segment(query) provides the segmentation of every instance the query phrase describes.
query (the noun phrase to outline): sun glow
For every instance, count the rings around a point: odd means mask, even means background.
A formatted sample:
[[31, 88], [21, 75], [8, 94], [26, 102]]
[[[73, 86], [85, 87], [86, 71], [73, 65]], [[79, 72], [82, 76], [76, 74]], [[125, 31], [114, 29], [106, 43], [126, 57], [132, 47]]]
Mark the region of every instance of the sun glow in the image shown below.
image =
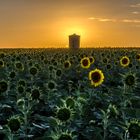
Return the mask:
[[[84, 41], [85, 42], [89, 37], [90, 36], [88, 30], [87, 24], [83, 22], [83, 19], [78, 18], [80, 19], [71, 18], [73, 19], [69, 18], [65, 18], [61, 19], [62, 20], [56, 22], [51, 25], [53, 30], [53, 32], [55, 32], [55, 36], [60, 40], [58, 41], [65, 41], [66, 44], [68, 41], [68, 36], [74, 34], [80, 35], [81, 37], [81, 41]], [[57, 33], [54, 31], [56, 31], [57, 29]]]
[[65, 32], [66, 37], [67, 36], [75, 33], [78, 35], [83, 36], [85, 35], [85, 33], [84, 29], [76, 27], [69, 27], [71, 28], [67, 28]]

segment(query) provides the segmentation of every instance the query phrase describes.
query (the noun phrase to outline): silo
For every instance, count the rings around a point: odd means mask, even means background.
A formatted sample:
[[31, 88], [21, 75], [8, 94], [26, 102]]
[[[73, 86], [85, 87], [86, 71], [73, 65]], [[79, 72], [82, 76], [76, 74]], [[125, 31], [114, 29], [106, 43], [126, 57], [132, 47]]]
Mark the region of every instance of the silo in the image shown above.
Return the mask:
[[69, 37], [69, 48], [73, 49], [77, 49], [80, 48], [80, 36], [75, 34], [71, 35]]

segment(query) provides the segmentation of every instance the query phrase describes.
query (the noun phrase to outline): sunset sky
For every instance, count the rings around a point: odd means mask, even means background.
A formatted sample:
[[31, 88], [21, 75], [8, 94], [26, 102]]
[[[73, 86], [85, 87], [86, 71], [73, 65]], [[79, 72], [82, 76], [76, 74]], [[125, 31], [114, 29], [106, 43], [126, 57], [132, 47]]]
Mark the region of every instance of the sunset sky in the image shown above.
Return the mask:
[[7, 47], [63, 47], [68, 47], [68, 35], [75, 33], [81, 35], [81, 47], [110, 46], [140, 46], [140, 0], [0, 0], [0, 48]]

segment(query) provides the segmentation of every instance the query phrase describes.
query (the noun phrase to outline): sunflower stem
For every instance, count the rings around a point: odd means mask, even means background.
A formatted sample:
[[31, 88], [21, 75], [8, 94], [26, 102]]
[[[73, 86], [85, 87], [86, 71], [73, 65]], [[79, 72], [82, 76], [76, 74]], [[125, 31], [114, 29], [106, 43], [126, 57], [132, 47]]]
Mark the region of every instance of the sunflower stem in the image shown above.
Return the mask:
[[10, 140], [14, 140], [14, 135], [11, 131]]

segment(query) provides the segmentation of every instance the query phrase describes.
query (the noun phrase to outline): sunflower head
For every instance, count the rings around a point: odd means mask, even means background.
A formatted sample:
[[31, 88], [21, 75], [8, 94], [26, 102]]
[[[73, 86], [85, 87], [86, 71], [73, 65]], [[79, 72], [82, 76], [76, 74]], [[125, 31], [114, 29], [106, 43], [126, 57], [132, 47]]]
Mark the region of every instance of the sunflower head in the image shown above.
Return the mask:
[[64, 122], [69, 120], [71, 117], [71, 110], [69, 108], [65, 107], [61, 108], [60, 108], [57, 113], [57, 117], [60, 121]]
[[13, 71], [9, 73], [9, 77], [13, 79], [14, 77], [15, 79], [16, 74], [16, 73], [17, 72]]
[[20, 85], [17, 87], [18, 94], [19, 93], [23, 93], [25, 91], [25, 87], [24, 87]]
[[54, 90], [56, 88], [56, 84], [54, 80], [53, 82], [52, 80], [48, 82], [47, 86], [49, 90]]
[[108, 60], [109, 59], [105, 58], [102, 60], [105, 65], [108, 61]]
[[125, 84], [129, 86], [131, 86], [135, 85], [136, 80], [135, 82], [135, 76], [131, 74], [129, 75], [127, 75], [125, 79]]
[[131, 120], [129, 124], [128, 130], [130, 137], [130, 138], [139, 139], [140, 139], [140, 121], [135, 119], [136, 120]]
[[137, 87], [138, 83], [138, 79], [136, 75], [136, 73], [133, 73], [129, 72], [124, 75], [122, 75], [123, 77], [123, 82], [124, 86], [128, 89], [132, 89], [136, 87]]
[[129, 57], [125, 56], [123, 56], [120, 60], [120, 62], [121, 66], [125, 67], [129, 66], [130, 62], [130, 61]]
[[84, 68], [88, 69], [89, 68], [91, 63], [90, 64], [90, 59], [87, 57], [85, 57], [81, 59], [80, 63], [82, 68]]
[[2, 93], [6, 91], [7, 91], [8, 87], [8, 83], [5, 81], [0, 81], [0, 93]]
[[32, 100], [36, 100], [40, 98], [40, 93], [39, 89], [33, 89], [31, 93]]
[[75, 102], [73, 98], [72, 97], [68, 97], [66, 100], [66, 104], [68, 108], [69, 107], [73, 108], [75, 106]]
[[104, 75], [101, 70], [97, 69], [90, 71], [89, 74], [89, 80], [91, 81], [91, 85], [92, 85], [96, 87], [100, 85], [101, 85], [104, 80]]
[[22, 79], [21, 78], [18, 82], [19, 85], [24, 86], [26, 85], [26, 81]]
[[5, 52], [1, 52], [0, 54], [0, 58], [4, 58], [6, 56]]
[[90, 62], [90, 64], [93, 64], [95, 61], [94, 57], [90, 56], [89, 58]]
[[4, 61], [2, 60], [0, 60], [0, 68], [4, 67]]
[[140, 54], [137, 54], [136, 57], [137, 60], [140, 61]]
[[71, 66], [71, 62], [69, 61], [65, 61], [64, 63], [64, 67], [65, 69], [69, 69]]
[[26, 99], [22, 98], [17, 100], [17, 104], [18, 108], [23, 109], [25, 105], [25, 100]]
[[18, 130], [20, 127], [20, 122], [18, 118], [13, 118], [15, 117], [11, 118], [8, 122], [8, 126], [12, 132], [18, 131]]
[[111, 68], [112, 68], [110, 64], [107, 64], [106, 67], [109, 71]]
[[19, 61], [18, 60], [15, 64], [16, 69], [22, 71], [24, 70], [24, 65]]
[[56, 76], [60, 77], [62, 74], [62, 70], [61, 69], [57, 69], [56, 72]]
[[63, 131], [60, 129], [58, 129], [52, 132], [51, 133], [50, 137], [54, 140], [72, 140], [77, 136], [73, 136], [72, 132], [67, 130]]
[[33, 76], [37, 74], [38, 70], [34, 65], [33, 67], [31, 67], [29, 71], [32, 76], [33, 74]]

